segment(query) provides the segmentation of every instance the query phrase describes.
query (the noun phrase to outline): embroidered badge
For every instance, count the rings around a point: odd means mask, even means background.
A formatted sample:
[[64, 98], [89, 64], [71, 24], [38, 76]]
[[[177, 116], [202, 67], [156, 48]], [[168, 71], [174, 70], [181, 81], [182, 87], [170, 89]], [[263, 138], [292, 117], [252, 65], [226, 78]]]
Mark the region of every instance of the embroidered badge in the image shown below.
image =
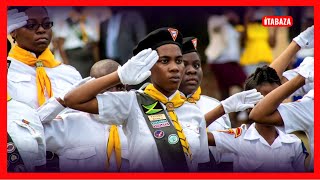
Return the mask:
[[14, 163], [18, 161], [19, 159], [19, 155], [15, 153], [14, 153], [10, 155], [9, 160], [11, 163]]
[[21, 164], [17, 165], [14, 169], [14, 172], [26, 172], [27, 171], [25, 166]]
[[171, 134], [168, 136], [168, 140], [169, 144], [175, 144], [179, 141], [179, 137], [175, 134]]
[[148, 115], [148, 119], [151, 121], [160, 120], [166, 119], [165, 114], [156, 114], [154, 115]]
[[160, 128], [170, 126], [170, 124], [167, 119], [162, 119], [164, 120], [160, 120], [152, 121], [150, 122], [153, 128]]
[[218, 132], [222, 132], [227, 133], [233, 135], [234, 133], [235, 138], [239, 137], [242, 133], [242, 128], [240, 127], [236, 128], [223, 130], [218, 130]]
[[165, 133], [161, 130], [156, 130], [154, 133], [154, 137], [158, 139], [160, 139], [164, 137]]
[[175, 41], [178, 35], [178, 30], [177, 29], [169, 28], [168, 31], [169, 31], [171, 35], [173, 40]]
[[8, 143], [7, 144], [7, 153], [11, 153], [15, 151], [15, 147], [14, 143], [10, 142]]
[[196, 51], [197, 49], [197, 38], [193, 39], [192, 38], [192, 43]]
[[155, 102], [155, 103], [148, 105], [142, 105], [142, 107], [146, 109], [143, 110], [145, 110], [145, 114], [150, 115], [155, 114], [163, 110], [161, 108], [155, 109], [158, 104], [158, 101]]
[[171, 102], [169, 102], [165, 104], [166, 106], [166, 108], [168, 112], [173, 111], [174, 111], [174, 104]]

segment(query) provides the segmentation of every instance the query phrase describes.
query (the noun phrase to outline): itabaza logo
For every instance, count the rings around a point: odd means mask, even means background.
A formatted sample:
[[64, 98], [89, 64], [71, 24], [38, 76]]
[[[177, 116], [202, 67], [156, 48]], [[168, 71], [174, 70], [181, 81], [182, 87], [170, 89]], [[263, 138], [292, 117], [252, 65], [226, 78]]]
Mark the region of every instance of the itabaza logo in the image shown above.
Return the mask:
[[262, 25], [268, 27], [291, 27], [293, 24], [293, 18], [290, 16], [264, 16], [262, 19]]

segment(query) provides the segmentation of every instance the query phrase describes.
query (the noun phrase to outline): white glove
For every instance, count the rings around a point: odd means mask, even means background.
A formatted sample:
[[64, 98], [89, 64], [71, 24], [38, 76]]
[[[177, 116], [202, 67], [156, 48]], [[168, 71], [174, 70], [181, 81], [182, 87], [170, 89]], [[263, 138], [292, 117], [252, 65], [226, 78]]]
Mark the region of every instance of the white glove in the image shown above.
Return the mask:
[[294, 41], [302, 48], [314, 48], [314, 27], [312, 24], [312, 26], [307, 28], [305, 31], [301, 32], [298, 36], [293, 39], [293, 41]]
[[123, 66], [119, 66], [117, 71], [119, 77], [122, 84], [129, 85], [135, 85], [141, 83], [151, 75], [151, 71], [150, 70], [154, 65], [157, 61], [159, 57], [156, 51], [150, 48], [144, 50], [140, 52], [135, 56], [134, 56], [126, 62]]
[[18, 12], [18, 10], [16, 9], [14, 9], [7, 11], [7, 17], [7, 34], [9, 34], [13, 31], [17, 29], [22, 27], [27, 24], [28, 16], [23, 12]]
[[60, 99], [64, 101], [64, 98], [66, 94], [77, 87], [78, 87], [83, 84], [91, 80], [92, 80], [96, 79], [89, 76], [85, 78], [80, 80], [74, 84], [68, 89], [62, 93], [59, 97]]
[[294, 70], [306, 79], [305, 81], [306, 85], [308, 83], [313, 83], [314, 81], [314, 57], [306, 57], [303, 61], [299, 66], [299, 67]]
[[233, 95], [221, 102], [222, 105], [226, 114], [232, 112], [236, 112], [243, 111], [250, 108], [253, 108], [256, 103], [263, 98], [263, 95], [255, 89], [251, 89], [253, 90], [249, 90], [237, 93]]

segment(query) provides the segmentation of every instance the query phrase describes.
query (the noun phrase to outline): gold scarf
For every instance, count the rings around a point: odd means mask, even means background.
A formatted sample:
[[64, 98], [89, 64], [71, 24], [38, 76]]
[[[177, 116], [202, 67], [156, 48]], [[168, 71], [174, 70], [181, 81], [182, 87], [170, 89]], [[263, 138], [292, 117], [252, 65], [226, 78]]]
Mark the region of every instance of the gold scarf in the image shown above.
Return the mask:
[[200, 98], [201, 93], [201, 89], [199, 86], [198, 88], [193, 94], [193, 95], [187, 98], [186, 97], [182, 95], [181, 98], [189, 102], [190, 103], [195, 103], [196, 105], [196, 103]]
[[145, 93], [154, 99], [157, 100], [166, 105], [166, 109], [173, 123], [176, 130], [177, 130], [178, 136], [180, 140], [181, 144], [183, 148], [184, 153], [191, 159], [192, 159], [192, 153], [185, 135], [182, 128], [180, 124], [177, 116], [174, 111], [174, 109], [179, 107], [183, 105], [185, 101], [181, 98], [180, 92], [177, 92], [170, 102], [169, 100], [168, 102], [168, 98], [165, 96], [154, 87], [153, 84], [150, 84], [145, 88], [144, 93]]
[[16, 45], [14, 46], [13, 46], [9, 53], [9, 57], [11, 57], [25, 64], [33, 67], [36, 66], [36, 82], [38, 97], [38, 103], [40, 107], [45, 101], [45, 94], [44, 96], [45, 90], [46, 90], [49, 97], [52, 97], [53, 95], [51, 84], [51, 82], [48, 76], [47, 75], [44, 67], [52, 68], [57, 66], [61, 64], [61, 63], [55, 60], [54, 56], [48, 48], [37, 58], [30, 52], [23, 49]]
[[120, 171], [121, 165], [121, 146], [120, 139], [117, 126], [115, 125], [111, 125], [108, 141], [107, 146], [107, 158], [106, 165], [108, 170], [110, 166], [110, 160], [113, 150], [114, 150], [116, 157], [116, 162], [118, 171]]

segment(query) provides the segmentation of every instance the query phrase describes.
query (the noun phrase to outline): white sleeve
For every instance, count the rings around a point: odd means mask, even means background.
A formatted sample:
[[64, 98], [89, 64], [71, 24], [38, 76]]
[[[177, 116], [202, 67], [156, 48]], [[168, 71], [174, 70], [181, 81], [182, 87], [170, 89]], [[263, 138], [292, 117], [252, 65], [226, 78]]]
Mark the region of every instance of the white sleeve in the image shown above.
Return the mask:
[[[292, 94], [290, 95], [293, 96], [302, 96], [306, 94], [310, 90], [313, 88], [312, 84], [308, 83], [310, 84], [306, 84], [297, 90]], [[298, 75], [298, 74], [295, 70], [291, 69], [293, 70], [288, 70], [283, 73], [283, 75], [288, 81], [292, 79]]]
[[68, 133], [68, 128], [66, 127], [66, 123], [61, 116], [51, 121], [42, 125], [44, 126], [46, 145], [47, 151], [51, 151], [55, 153], [60, 154], [61, 150], [65, 147], [66, 144], [65, 140]]
[[314, 116], [313, 118], [314, 112], [314, 101], [312, 100], [303, 100], [303, 99], [300, 101], [292, 102], [288, 103], [284, 103], [280, 104], [280, 105], [277, 110], [278, 110], [281, 116], [284, 123], [285, 133], [290, 133], [294, 131], [299, 131], [297, 130], [305, 131], [314, 125]]
[[65, 107], [64, 107], [57, 101], [55, 97], [53, 97], [48, 100], [41, 106], [36, 110], [42, 123], [46, 123], [49, 122], [55, 118]]
[[208, 143], [208, 139], [206, 129], [206, 123], [204, 119], [203, 120], [202, 122], [201, 120], [200, 127], [200, 151], [202, 152], [198, 153], [202, 156], [199, 157], [199, 163], [205, 163], [210, 161], [209, 154]]
[[131, 91], [127, 92], [107, 92], [96, 97], [98, 101], [98, 105], [99, 115], [105, 117], [103, 122], [109, 124], [121, 125], [124, 124], [125, 120], [127, 120], [131, 111], [132, 111], [132, 106], [135, 99], [136, 101], [136, 95], [135, 91]]
[[[222, 153], [237, 153], [237, 152], [239, 149], [240, 141], [244, 133], [242, 128], [242, 132], [239, 137], [235, 137], [235, 134], [232, 134], [228, 132], [228, 128], [227, 130], [214, 131], [210, 132], [212, 133], [214, 137], [217, 150], [218, 151]], [[241, 128], [240, 126], [239, 128]]]
[[301, 140], [300, 140], [295, 143], [295, 154], [296, 154], [294, 159], [292, 163], [293, 169], [294, 167], [295, 172], [301, 172], [305, 171], [305, 166], [306, 152], [307, 154], [306, 149], [303, 144]]

